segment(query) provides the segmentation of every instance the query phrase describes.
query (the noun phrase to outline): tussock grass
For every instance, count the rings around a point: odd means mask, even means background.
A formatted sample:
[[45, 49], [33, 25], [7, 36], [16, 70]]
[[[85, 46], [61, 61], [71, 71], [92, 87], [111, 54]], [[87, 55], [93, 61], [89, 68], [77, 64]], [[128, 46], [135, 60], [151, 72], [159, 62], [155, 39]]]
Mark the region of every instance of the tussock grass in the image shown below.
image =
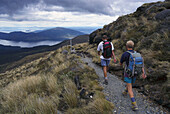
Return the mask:
[[101, 63], [100, 62], [100, 56], [98, 56], [97, 49], [97, 47], [94, 47], [87, 50], [88, 55], [89, 53], [92, 58], [92, 61], [97, 64]]
[[[28, 110], [28, 114], [31, 108], [32, 110], [33, 111], [38, 111], [46, 113], [46, 111], [49, 112], [49, 107], [47, 111], [45, 107], [47, 106], [51, 107], [51, 111], [57, 110], [56, 109], [56, 108], [59, 102], [58, 101], [59, 97], [55, 95], [59, 95], [61, 90], [59, 84], [58, 86], [57, 81], [55, 77], [53, 76], [47, 76], [49, 77], [43, 76], [31, 76], [33, 77], [28, 77], [11, 84], [4, 89], [2, 91], [2, 98], [1, 100], [4, 113], [5, 112], [27, 112]], [[51, 104], [52, 106], [48, 105]], [[41, 110], [42, 109], [44, 110]]]
[[[113, 107], [111, 103], [105, 100], [104, 101], [105, 95], [101, 91], [104, 89], [99, 85], [98, 80], [97, 82], [98, 77], [93, 69], [88, 67], [87, 65], [83, 63], [77, 55], [70, 53], [69, 46], [66, 46], [50, 53], [44, 57], [38, 59], [29, 63], [23, 65], [17, 68], [0, 75], [1, 77], [5, 77], [0, 82], [5, 87], [1, 88], [2, 90], [0, 93], [0, 113], [43, 113], [47, 114], [52, 113], [57, 113], [58, 110], [63, 111], [70, 114], [73, 112], [78, 113], [90, 113], [92, 109], [94, 113], [101, 113], [111, 111]], [[76, 86], [74, 82], [74, 76], [80, 76], [80, 82], [85, 89], [89, 92], [95, 92], [94, 98], [90, 100], [84, 99], [85, 100], [80, 99], [79, 91]], [[78, 51], [83, 52], [89, 50], [88, 44], [81, 44], [75, 47]], [[106, 105], [110, 106], [96, 105], [100, 102], [100, 98]], [[62, 54], [63, 49], [69, 52], [67, 55]], [[98, 108], [102, 108], [101, 110], [97, 112]], [[10, 81], [11, 83], [7, 85]], [[84, 48], [84, 46], [88, 46]], [[96, 47], [91, 46], [94, 48]], [[111, 107], [110, 108], [105, 107]]]
[[78, 93], [77, 89], [75, 85], [70, 79], [66, 79], [65, 81], [64, 79], [64, 94], [63, 95], [64, 99], [69, 107], [72, 108], [77, 107], [78, 103], [78, 97], [77, 99]]
[[104, 99], [97, 99], [93, 101], [94, 102], [89, 103], [89, 105], [82, 108], [69, 109], [67, 112], [69, 114], [112, 114], [112, 110], [114, 106], [113, 104], [109, 104], [111, 103]]
[[88, 43], [84, 43], [80, 44], [77, 44], [72, 47], [77, 51], [81, 51], [85, 49], [88, 45]]

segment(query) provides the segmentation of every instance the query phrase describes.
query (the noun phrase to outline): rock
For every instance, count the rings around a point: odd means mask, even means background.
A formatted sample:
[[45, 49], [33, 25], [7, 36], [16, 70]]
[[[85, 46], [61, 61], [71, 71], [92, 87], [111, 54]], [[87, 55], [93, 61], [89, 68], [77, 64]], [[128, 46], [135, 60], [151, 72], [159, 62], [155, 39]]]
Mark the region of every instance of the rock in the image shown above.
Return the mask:
[[140, 6], [142, 7], [137, 8], [137, 12], [138, 11], [140, 12], [145, 11], [146, 8], [144, 6]]
[[89, 44], [93, 44], [94, 42], [94, 40], [97, 35], [97, 33], [101, 31], [101, 29], [99, 29], [93, 32], [89, 35]]
[[157, 14], [155, 17], [157, 20], [163, 20], [170, 17], [170, 9], [165, 9], [167, 10], [164, 10]]
[[68, 51], [67, 50], [63, 50], [62, 53], [63, 54], [67, 55], [68, 53]]
[[150, 112], [148, 111], [146, 111], [146, 114], [150, 114]]

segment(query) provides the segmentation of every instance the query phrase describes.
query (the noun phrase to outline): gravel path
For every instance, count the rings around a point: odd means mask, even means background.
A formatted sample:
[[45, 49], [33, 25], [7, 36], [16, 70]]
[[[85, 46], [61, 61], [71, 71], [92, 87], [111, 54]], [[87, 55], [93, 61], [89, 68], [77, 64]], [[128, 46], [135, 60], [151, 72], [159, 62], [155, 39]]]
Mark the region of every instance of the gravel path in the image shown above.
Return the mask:
[[100, 83], [104, 88], [103, 92], [106, 94], [106, 99], [111, 102], [115, 105], [115, 107], [113, 111], [113, 113], [118, 114], [169, 114], [165, 112], [164, 112], [160, 106], [156, 105], [152, 102], [148, 100], [147, 99], [145, 96], [139, 93], [135, 90], [133, 90], [139, 109], [138, 111], [132, 111], [131, 106], [131, 101], [129, 97], [130, 96], [124, 97], [122, 96], [122, 92], [125, 88], [125, 83], [116, 77], [116, 76], [109, 73], [107, 74], [108, 76], [108, 85], [103, 84], [103, 72], [101, 67], [93, 63], [91, 58], [86, 57], [81, 59], [86, 63], [88, 63], [89, 66], [95, 69], [96, 73], [99, 77], [99, 81]]

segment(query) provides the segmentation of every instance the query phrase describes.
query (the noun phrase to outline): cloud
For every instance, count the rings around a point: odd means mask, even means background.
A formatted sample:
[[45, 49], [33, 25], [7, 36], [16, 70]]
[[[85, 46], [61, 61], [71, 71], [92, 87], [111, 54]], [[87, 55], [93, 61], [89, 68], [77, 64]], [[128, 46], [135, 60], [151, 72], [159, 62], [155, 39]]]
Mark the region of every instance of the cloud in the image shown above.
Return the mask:
[[[114, 16], [118, 14], [119, 13], [125, 13], [123, 12], [134, 10], [132, 9], [136, 8], [136, 5], [148, 2], [159, 1], [157, 0], [128, 0], [128, 2], [125, 0], [84, 0], [1, 0], [0, 5], [0, 14], [7, 14], [11, 15], [17, 13], [25, 13], [22, 11], [27, 9], [31, 10], [30, 11], [38, 9], [40, 10], [53, 11], [59, 11], [76, 12], [89, 13], [107, 15]], [[30, 12], [28, 10], [26, 11]]]
[[63, 7], [65, 11], [78, 12], [90, 13], [101, 14], [108, 15], [112, 15], [112, 12], [109, 11], [113, 8], [111, 8], [111, 4], [112, 0], [106, 0], [108, 1], [100, 0], [44, 0], [44, 3], [48, 6], [59, 6]]
[[[64, 25], [68, 26], [77, 25], [81, 25], [82, 23], [82, 26], [86, 25], [97, 25], [102, 26], [102, 25], [110, 22], [113, 21], [119, 16], [131, 13], [133, 12], [140, 6], [144, 3], [149, 2], [155, 2], [159, 0], [127, 0], [114, 0], [1, 0], [0, 5], [0, 19], [1, 23], [3, 21], [9, 25], [8, 23], [12, 23], [14, 22], [18, 24], [22, 23], [20, 24], [26, 25], [29, 23], [30, 26], [35, 24], [37, 26], [46, 25], [53, 25], [60, 26]], [[0, 26], [5, 25], [3, 22]]]
[[23, 9], [23, 8], [33, 4], [36, 4], [40, 2], [40, 0], [1, 0], [0, 5], [0, 14], [7, 14], [12, 15], [12, 14], [17, 12], [18, 11]]

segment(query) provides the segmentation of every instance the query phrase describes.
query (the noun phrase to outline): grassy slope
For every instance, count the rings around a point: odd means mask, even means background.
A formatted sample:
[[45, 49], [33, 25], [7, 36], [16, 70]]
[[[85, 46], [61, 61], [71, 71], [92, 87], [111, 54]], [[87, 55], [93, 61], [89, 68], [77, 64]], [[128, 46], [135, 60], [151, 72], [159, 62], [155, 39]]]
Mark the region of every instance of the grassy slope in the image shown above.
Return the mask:
[[[125, 45], [126, 41], [131, 40], [135, 41], [135, 50], [136, 50], [141, 53], [144, 58], [145, 62], [145, 67], [147, 72], [148, 78], [144, 81], [140, 78], [137, 83], [144, 87], [144, 92], [157, 102], [165, 106], [169, 107], [170, 100], [170, 96], [169, 92], [170, 88], [169, 82], [170, 83], [170, 47], [170, 31], [169, 33], [170, 27], [170, 22], [168, 16], [162, 13], [162, 12], [166, 11], [170, 9], [170, 2], [159, 2], [155, 3], [145, 4], [138, 8], [137, 11], [131, 14], [119, 17], [117, 20], [107, 25], [106, 25], [101, 29], [97, 30], [90, 35], [90, 43], [98, 43], [100, 41], [102, 33], [106, 33], [110, 37], [114, 45], [117, 58], [120, 59], [121, 55], [126, 49]], [[95, 44], [93, 44], [89, 50], [86, 52], [90, 53], [90, 55], [94, 57], [93, 60], [95, 63], [99, 63], [95, 51], [97, 47]], [[120, 76], [123, 74], [119, 71], [118, 73], [117, 71], [119, 67], [116, 65], [112, 64], [111, 67], [112, 71], [118, 75]], [[159, 20], [158, 16], [163, 17], [165, 17]], [[160, 16], [161, 12], [163, 16]]]
[[[5, 49], [5, 52], [2, 48], [0, 51], [3, 52], [5, 53], [3, 54], [1, 54], [0, 59], [1, 60], [0, 63], [0, 72], [5, 72], [6, 70], [10, 70], [20, 65], [22, 65], [22, 63], [28, 63], [44, 55], [45, 55], [51, 51], [58, 49], [61, 47], [65, 46], [70, 44], [70, 40], [66, 40], [56, 45], [52, 46], [42, 46], [31, 48], [25, 48], [21, 49], [21, 48], [17, 51], [13, 50], [15, 51], [10, 50], [6, 51]], [[72, 41], [73, 45], [81, 43], [88, 42], [89, 36], [87, 35], [81, 35], [79, 36], [78, 36], [72, 39]], [[10, 48], [12, 48], [11, 46]]]
[[[101, 92], [103, 88], [99, 86], [97, 79], [99, 77], [95, 73], [93, 69], [89, 68], [87, 65], [82, 63], [80, 57], [76, 56], [78, 55], [68, 53], [67, 55], [62, 54], [62, 50], [68, 50], [69, 52], [69, 47], [64, 47], [52, 52], [47, 55], [33, 61], [29, 63], [23, 64], [23, 65], [9, 71], [0, 74], [0, 113], [57, 113], [57, 111], [61, 111], [70, 114], [77, 114], [81, 113], [83, 114], [92, 113], [96, 114], [111, 113], [113, 108], [113, 104], [105, 100], [105, 95]], [[76, 87], [73, 81], [74, 76], [80, 76], [80, 80], [82, 87], [91, 92], [95, 92], [93, 99], [80, 99], [79, 92]], [[73, 46], [77, 49], [82, 49], [82, 47], [87, 46], [87, 44]]]

